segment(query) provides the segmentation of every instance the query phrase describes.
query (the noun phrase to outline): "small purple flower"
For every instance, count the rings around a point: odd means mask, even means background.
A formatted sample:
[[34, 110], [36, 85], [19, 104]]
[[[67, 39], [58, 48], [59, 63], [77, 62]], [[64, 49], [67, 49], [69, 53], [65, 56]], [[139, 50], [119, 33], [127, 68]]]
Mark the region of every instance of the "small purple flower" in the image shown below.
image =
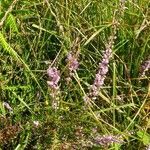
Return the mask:
[[100, 74], [101, 73], [97, 73], [95, 78], [94, 83], [93, 85], [97, 87], [97, 88], [101, 87], [104, 83], [105, 76]]
[[108, 71], [109, 61], [110, 58], [112, 53], [112, 50], [109, 45], [105, 48], [107, 48], [105, 52], [104, 50], [102, 61], [103, 62], [99, 63], [99, 65], [98, 72], [96, 73], [93, 85], [91, 87], [91, 91], [89, 95], [90, 97], [94, 97], [92, 96], [96, 97], [98, 95], [99, 89], [103, 86], [105, 78], [106, 78], [106, 75]]
[[111, 135], [105, 135], [103, 136], [98, 136], [94, 138], [94, 142], [103, 146], [108, 146], [113, 143], [120, 143], [123, 141], [119, 139], [119, 137]]
[[49, 81], [47, 81], [47, 83], [49, 86], [50, 87], [53, 89], [58, 89], [58, 83], [60, 79], [60, 74], [58, 70], [54, 67], [49, 67], [47, 70], [48, 78], [49, 76]]
[[71, 72], [76, 71], [78, 69], [79, 65], [79, 63], [76, 57], [71, 54], [73, 53], [69, 53], [67, 57], [68, 67], [70, 71]]

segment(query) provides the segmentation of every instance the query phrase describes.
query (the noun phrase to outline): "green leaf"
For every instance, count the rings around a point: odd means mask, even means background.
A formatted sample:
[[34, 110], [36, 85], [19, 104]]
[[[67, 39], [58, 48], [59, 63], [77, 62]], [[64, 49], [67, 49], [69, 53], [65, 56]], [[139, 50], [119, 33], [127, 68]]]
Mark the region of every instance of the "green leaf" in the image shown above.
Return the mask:
[[3, 50], [9, 53], [12, 57], [14, 59], [19, 63], [22, 63], [27, 71], [28, 71], [31, 76], [35, 81], [41, 90], [41, 91], [45, 97], [45, 94], [42, 88], [37, 79], [33, 73], [30, 69], [28, 65], [26, 63], [18, 54], [9, 44], [9, 42], [8, 44], [5, 38], [1, 32], [0, 33], [0, 44], [3, 48]]
[[144, 131], [138, 131], [137, 134], [138, 136], [142, 141], [144, 145], [148, 145], [150, 142], [150, 135]]
[[8, 28], [12, 29], [13, 32], [17, 32], [18, 34], [18, 27], [17, 26], [15, 17], [11, 14], [9, 14], [6, 20], [6, 28], [10, 27]]

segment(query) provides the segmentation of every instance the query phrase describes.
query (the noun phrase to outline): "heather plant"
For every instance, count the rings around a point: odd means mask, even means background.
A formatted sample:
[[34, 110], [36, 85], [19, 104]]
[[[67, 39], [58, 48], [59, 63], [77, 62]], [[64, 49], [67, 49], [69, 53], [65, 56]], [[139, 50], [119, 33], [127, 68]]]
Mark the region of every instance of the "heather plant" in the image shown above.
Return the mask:
[[119, 137], [110, 135], [105, 135], [103, 136], [95, 137], [94, 142], [95, 140], [95, 143], [102, 145], [106, 147], [107, 145], [107, 147], [112, 143], [121, 143], [122, 142], [120, 137], [120, 140]]
[[52, 104], [51, 102], [52, 108], [54, 108], [56, 111], [59, 107], [59, 96], [60, 92], [58, 83], [60, 79], [60, 74], [58, 70], [56, 69], [58, 68], [52, 67], [51, 66], [47, 69], [47, 73], [49, 80], [48, 79], [47, 84], [50, 89], [50, 95], [52, 98]]
[[77, 37], [73, 43], [73, 45], [72, 45], [70, 50], [67, 54], [66, 62], [67, 64], [67, 68], [66, 66], [67, 70], [66, 83], [69, 84], [71, 83], [72, 79], [74, 76], [76, 71], [78, 70], [79, 66], [79, 60], [78, 62], [79, 56], [79, 38]]
[[9, 0], [11, 1], [1, 0], [0, 5], [0, 92], [0, 149], [21, 150], [25, 149], [54, 150], [80, 150], [111, 149], [120, 150], [149, 149], [150, 141], [150, 119], [149, 115], [150, 105], [150, 82], [149, 71], [150, 65], [149, 61], [150, 45], [149, 27], [150, 23], [150, 15], [149, 11], [150, 1], [146, 0], [133, 1], [129, 0], [117, 0], [111, 1], [93, 0], [64, 0], [51, 1], [47, 0]]
[[89, 99], [89, 98], [94, 100], [97, 97], [100, 90], [104, 84], [104, 81], [107, 75], [109, 66], [109, 62], [113, 52], [114, 41], [116, 37], [118, 24], [119, 24], [119, 20], [117, 15], [115, 14], [119, 12], [120, 12], [121, 15], [118, 17], [122, 17], [125, 6], [125, 1], [120, 1], [119, 5], [118, 9], [115, 10], [113, 15], [112, 22], [112, 32], [109, 38], [107, 43], [105, 44], [106, 50], [103, 52], [102, 61], [99, 63], [98, 70], [95, 76], [94, 82], [91, 86], [90, 91], [84, 98], [84, 101], [88, 101]]

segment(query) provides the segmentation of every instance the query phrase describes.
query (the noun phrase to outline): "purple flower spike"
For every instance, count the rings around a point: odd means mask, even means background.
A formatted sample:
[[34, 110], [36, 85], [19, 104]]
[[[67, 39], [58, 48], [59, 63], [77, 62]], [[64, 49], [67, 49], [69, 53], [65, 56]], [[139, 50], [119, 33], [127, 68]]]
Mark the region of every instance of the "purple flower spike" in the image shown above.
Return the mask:
[[47, 81], [47, 83], [49, 86], [50, 87], [53, 89], [58, 89], [58, 83], [60, 79], [60, 74], [58, 70], [54, 67], [50, 67], [47, 69], [47, 73], [49, 77], [49, 81]]
[[94, 81], [94, 85], [98, 88], [100, 88], [104, 83], [105, 76], [102, 75], [98, 73], [98, 75], [97, 73]]
[[94, 139], [95, 143], [99, 144], [103, 146], [107, 146], [113, 143], [122, 143], [122, 140], [119, 139], [119, 137], [111, 135], [106, 135], [99, 137], [99, 136], [95, 138]]
[[72, 72], [78, 69], [79, 65], [79, 63], [76, 57], [74, 56], [70, 53], [69, 53], [67, 57], [68, 67], [70, 71], [71, 72]]
[[99, 63], [99, 66], [97, 74], [96, 74], [94, 82], [92, 86], [91, 87], [91, 91], [89, 95], [91, 97], [95, 96], [94, 97], [94, 98], [98, 95], [99, 89], [103, 86], [105, 78], [106, 78], [106, 75], [108, 71], [109, 61], [110, 58], [112, 53], [112, 49], [109, 45], [105, 48], [107, 48], [105, 52], [104, 50], [102, 61], [103, 62]]

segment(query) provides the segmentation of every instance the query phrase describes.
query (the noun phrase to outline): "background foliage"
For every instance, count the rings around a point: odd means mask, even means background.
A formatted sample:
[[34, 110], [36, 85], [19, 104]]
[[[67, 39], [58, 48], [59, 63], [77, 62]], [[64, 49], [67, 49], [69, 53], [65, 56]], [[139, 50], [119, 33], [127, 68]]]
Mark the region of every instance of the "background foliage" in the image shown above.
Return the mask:
[[[126, 0], [124, 13], [115, 15], [119, 23], [113, 50], [113, 56], [109, 65], [109, 72], [106, 77], [105, 84], [101, 90], [98, 98], [94, 101], [92, 106], [86, 106], [83, 99], [84, 93], [88, 92], [89, 85], [93, 82], [98, 65], [101, 60], [104, 49], [112, 30], [113, 13], [119, 8], [120, 1], [116, 0], [111, 1], [95, 0], [50, 0], [18, 0], [8, 14], [0, 28], [0, 103], [0, 139], [1, 149], [13, 149], [17, 150], [28, 149], [107, 149], [126, 149], [130, 150], [139, 149], [145, 149], [150, 143], [150, 120], [149, 116], [150, 104], [150, 83], [149, 72], [147, 71], [145, 76], [141, 78], [141, 66], [145, 61], [149, 59], [150, 47], [150, 4], [149, 0]], [[46, 71], [49, 65], [57, 67], [60, 71], [61, 76], [60, 87], [60, 96], [58, 97], [60, 104], [59, 110], [55, 111], [51, 105], [51, 92], [46, 83], [47, 79]], [[70, 84], [66, 84], [66, 78], [68, 74], [66, 62], [67, 53], [72, 50], [80, 52], [79, 59], [80, 66]], [[104, 146], [94, 142], [94, 136], [113, 135], [122, 137], [123, 142]], [[8, 0], [2, 0], [0, 3], [0, 16], [1, 20], [9, 9], [13, 2]], [[3, 106], [3, 102], [7, 102], [14, 111], [10, 111]], [[34, 121], [39, 121], [38, 127]]]

